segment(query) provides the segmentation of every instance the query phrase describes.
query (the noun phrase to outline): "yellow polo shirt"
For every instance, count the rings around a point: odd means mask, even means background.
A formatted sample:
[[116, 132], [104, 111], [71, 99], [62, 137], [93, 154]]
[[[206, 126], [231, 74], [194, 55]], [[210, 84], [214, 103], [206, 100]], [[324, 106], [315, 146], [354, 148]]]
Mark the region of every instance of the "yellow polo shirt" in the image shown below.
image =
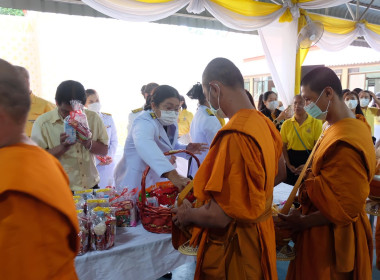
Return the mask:
[[26, 124], [25, 129], [25, 131], [28, 137], [32, 136], [31, 135], [33, 125], [36, 119], [41, 115], [52, 110], [56, 107], [54, 104], [31, 93], [30, 96], [31, 101], [31, 105]]
[[322, 121], [311, 117], [309, 114], [307, 118], [300, 127], [294, 116], [283, 123], [280, 131], [282, 138], [283, 143], [287, 143], [287, 149], [293, 149], [291, 150], [301, 151], [305, 149], [295, 130], [294, 131], [294, 127], [296, 128], [303, 142], [308, 150], [312, 150], [322, 131]]
[[179, 112], [178, 122], [179, 136], [185, 135], [186, 134], [190, 132], [190, 125], [192, 121], [193, 117], [193, 114], [185, 109], [184, 109]]
[[[76, 143], [68, 149], [68, 151], [59, 158], [59, 160], [69, 177], [71, 190], [81, 190], [91, 188], [98, 184], [100, 179], [95, 163], [95, 156], [87, 150], [81, 143]], [[44, 149], [51, 149], [59, 145], [60, 145], [60, 134], [64, 132], [64, 124], [63, 119], [58, 112], [57, 108], [40, 116], [34, 123], [31, 136], [31, 139]], [[97, 113], [87, 110], [85, 110], [89, 126], [92, 133], [92, 137], [93, 141], [99, 141], [108, 146], [108, 137], [107, 132], [102, 120]]]
[[366, 119], [368, 124], [370, 125], [371, 129], [372, 136], [374, 136], [374, 127], [375, 119], [377, 116], [378, 110], [380, 109], [373, 107], [367, 107], [367, 109], [361, 108]]

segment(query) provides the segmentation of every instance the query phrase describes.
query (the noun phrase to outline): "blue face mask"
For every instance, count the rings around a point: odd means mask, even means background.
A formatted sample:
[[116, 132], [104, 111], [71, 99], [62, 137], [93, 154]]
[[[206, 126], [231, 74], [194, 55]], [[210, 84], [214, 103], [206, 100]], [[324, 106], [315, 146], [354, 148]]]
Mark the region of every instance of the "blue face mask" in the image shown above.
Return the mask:
[[327, 115], [330, 102], [329, 100], [329, 102], [325, 112], [321, 112], [323, 111], [315, 104], [318, 102], [324, 91], [323, 90], [315, 103], [313, 102], [304, 107], [305, 111], [312, 117], [321, 120], [325, 120]]

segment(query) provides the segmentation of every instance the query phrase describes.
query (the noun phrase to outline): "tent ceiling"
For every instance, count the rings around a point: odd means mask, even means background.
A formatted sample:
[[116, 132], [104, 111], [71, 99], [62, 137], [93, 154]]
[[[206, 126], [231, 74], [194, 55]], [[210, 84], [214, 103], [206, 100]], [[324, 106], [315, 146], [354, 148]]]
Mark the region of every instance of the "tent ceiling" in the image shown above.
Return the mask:
[[[97, 17], [107, 17], [86, 5], [79, 0], [0, 0], [0, 5], [1, 7], [57, 13]], [[349, 4], [324, 9], [310, 10], [310, 12], [351, 20], [358, 14], [360, 16], [366, 11], [365, 15], [361, 18], [368, 21], [368, 22], [380, 25], [380, 0], [355, 0], [348, 3]], [[157, 23], [169, 24], [212, 29], [238, 32], [239, 31], [229, 29], [218, 21], [207, 11], [197, 15], [187, 13], [186, 8], [184, 8], [173, 15], [167, 18], [157, 21]], [[358, 39], [352, 44], [362, 46], [368, 46], [364, 40]], [[266, 2], [270, 3], [279, 2], [283, 2], [280, 0], [260, 0], [260, 2]], [[244, 32], [242, 33], [257, 34], [257, 31], [251, 32]]]

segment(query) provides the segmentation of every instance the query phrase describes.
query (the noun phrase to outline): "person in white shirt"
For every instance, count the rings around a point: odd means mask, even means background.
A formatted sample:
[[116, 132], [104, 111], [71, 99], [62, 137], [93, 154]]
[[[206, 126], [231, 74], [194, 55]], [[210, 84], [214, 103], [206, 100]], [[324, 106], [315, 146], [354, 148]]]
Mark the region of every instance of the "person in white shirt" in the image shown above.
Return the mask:
[[[216, 134], [222, 127], [221, 123], [212, 111], [203, 93], [202, 87], [200, 83], [198, 83], [192, 87], [192, 89], [186, 94], [192, 99], [198, 99], [199, 105], [191, 124], [190, 129], [190, 135], [193, 142], [205, 143], [210, 146]], [[190, 166], [190, 170], [189, 174], [194, 178], [195, 175], [198, 169], [198, 167], [195, 161], [191, 160]], [[208, 152], [208, 150], [204, 150], [201, 154], [197, 156], [201, 163], [202, 163]]]
[[153, 94], [148, 100], [143, 112], [136, 118], [126, 140], [122, 162], [119, 163], [126, 167], [115, 172], [115, 183], [118, 190], [125, 187], [140, 188], [141, 184], [142, 175], [147, 166], [152, 167], [146, 179], [146, 186], [148, 187], [167, 178], [176, 186], [181, 190], [190, 180], [180, 176], [173, 165], [175, 162], [175, 157], [171, 156], [167, 157], [162, 153], [172, 150], [181, 149], [185, 149], [193, 153], [200, 153], [207, 149], [207, 145], [200, 143], [191, 143], [186, 146], [178, 143], [178, 113], [180, 104], [178, 91], [172, 87], [167, 85], [163, 85], [156, 88]]
[[93, 89], [86, 89], [86, 102], [85, 106], [90, 110], [95, 112], [99, 115], [103, 122], [107, 132], [108, 138], [108, 154], [104, 157], [96, 156], [96, 166], [99, 173], [100, 178], [100, 182], [98, 184], [99, 188], [104, 188], [108, 186], [114, 186], [113, 173], [115, 166], [115, 162], [114, 160], [116, 151], [118, 144], [117, 132], [115, 124], [111, 114], [100, 112], [101, 108], [101, 104], [99, 100], [99, 96], [97, 92]]
[[[128, 117], [128, 123], [127, 127], [128, 135], [130, 131], [133, 123], [136, 118], [139, 114], [143, 112], [144, 106], [142, 106], [131, 111], [131, 112]], [[148, 83], [150, 84], [144, 85], [141, 89], [141, 93], [146, 101], [148, 96], [149, 96], [152, 94], [153, 90], [159, 86], [157, 83]]]

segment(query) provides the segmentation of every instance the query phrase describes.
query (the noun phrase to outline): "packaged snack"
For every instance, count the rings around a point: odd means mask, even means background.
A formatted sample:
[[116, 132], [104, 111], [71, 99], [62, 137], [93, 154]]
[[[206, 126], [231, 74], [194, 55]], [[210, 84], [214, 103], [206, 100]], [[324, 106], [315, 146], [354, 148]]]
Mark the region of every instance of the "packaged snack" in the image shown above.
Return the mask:
[[128, 191], [128, 188], [125, 188], [120, 195], [117, 196], [112, 199], [110, 199], [110, 203], [112, 207], [116, 209], [115, 213], [117, 226], [120, 227], [135, 227], [137, 224], [138, 218], [136, 204], [136, 198], [137, 188]]
[[146, 205], [154, 207], [158, 207], [159, 205], [159, 201], [157, 197], [153, 196], [154, 197], [147, 197], [146, 200]]
[[79, 209], [81, 210], [77, 210], [78, 219], [79, 223], [79, 234], [78, 234], [80, 241], [80, 248], [78, 254], [78, 255], [82, 255], [86, 253], [88, 251], [89, 247], [89, 226], [88, 219], [83, 210], [84, 209]]
[[83, 140], [87, 140], [91, 139], [92, 135], [91, 131], [90, 131], [88, 123], [86, 114], [84, 112], [83, 107], [84, 107], [82, 103], [78, 100], [73, 100], [70, 102], [73, 109], [67, 119], [68, 124], [75, 129], [79, 138]]
[[80, 196], [85, 200], [92, 199], [94, 198], [93, 194], [93, 190], [91, 189], [87, 189], [89, 190], [74, 191], [74, 196]]
[[82, 197], [78, 195], [79, 196], [73, 196], [74, 202], [77, 210], [81, 210], [80, 209], [84, 210], [84, 209], [86, 202], [83, 198], [84, 197]]
[[178, 188], [173, 185], [170, 181], [166, 181], [164, 182], [160, 182], [156, 183], [156, 188], [150, 192], [150, 196], [153, 197], [157, 197], [158, 201], [158, 203], [164, 205], [173, 206], [175, 203], [176, 198], [178, 195]]
[[105, 163], [109, 160], [110, 160], [113, 158], [109, 156], [102, 156], [96, 155], [96, 157], [100, 162]]
[[108, 207], [97, 207], [91, 210], [91, 250], [106, 250], [114, 246], [116, 229], [116, 220], [112, 213], [111, 209]]
[[96, 198], [103, 198], [108, 197], [110, 199], [114, 198], [117, 194], [115, 189], [113, 188], [106, 188], [102, 189], [98, 189], [94, 190], [94, 191]]
[[76, 130], [69, 124], [69, 120], [70, 116], [67, 116], [64, 120], [64, 132], [68, 135], [68, 139], [67, 137], [66, 141], [71, 144], [75, 143], [77, 138], [76, 137]]
[[109, 199], [107, 198], [104, 198], [100, 199], [88, 199], [87, 202], [87, 210], [89, 214], [91, 210], [97, 207], [108, 207], [110, 206]]

